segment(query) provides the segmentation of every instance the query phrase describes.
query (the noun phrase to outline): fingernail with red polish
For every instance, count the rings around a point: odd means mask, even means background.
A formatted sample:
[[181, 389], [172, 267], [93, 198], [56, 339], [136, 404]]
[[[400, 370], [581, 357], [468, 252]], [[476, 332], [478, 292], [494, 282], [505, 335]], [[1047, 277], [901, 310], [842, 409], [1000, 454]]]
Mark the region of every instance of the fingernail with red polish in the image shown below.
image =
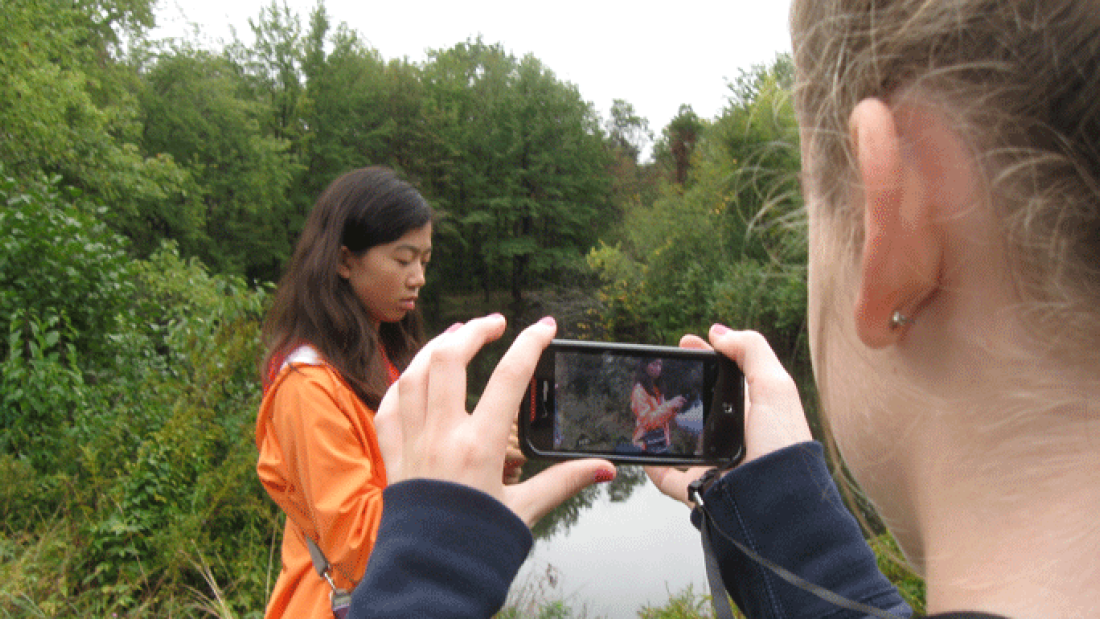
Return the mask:
[[543, 325], [552, 326], [556, 326], [556, 322], [554, 318], [549, 316], [546, 316], [539, 320], [538, 323]]
[[604, 483], [612, 481], [616, 476], [614, 471], [603, 469], [601, 469], [596, 472], [595, 477], [595, 483]]
[[719, 324], [714, 324], [711, 328], [712, 335], [716, 336], [720, 336], [724, 335], [730, 331], [729, 327]]

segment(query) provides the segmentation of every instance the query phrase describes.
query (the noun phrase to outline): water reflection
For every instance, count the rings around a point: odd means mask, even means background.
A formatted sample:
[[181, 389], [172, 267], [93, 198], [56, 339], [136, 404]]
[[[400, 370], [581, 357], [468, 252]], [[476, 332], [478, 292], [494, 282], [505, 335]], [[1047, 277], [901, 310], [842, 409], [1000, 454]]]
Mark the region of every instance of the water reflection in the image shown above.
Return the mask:
[[[636, 489], [649, 482], [641, 467], [631, 466], [622, 466], [617, 469], [618, 473], [614, 480], [606, 484], [588, 487], [545, 516], [533, 527], [532, 532], [536, 540], [548, 539], [558, 535], [567, 535], [585, 510], [592, 508], [602, 499], [610, 503], [623, 503], [630, 499]], [[550, 463], [540, 462], [529, 462], [524, 467], [524, 479], [528, 478], [548, 467]]]
[[537, 526], [535, 547], [521, 569], [510, 594], [511, 603], [525, 611], [519, 616], [536, 616], [540, 603], [563, 602], [576, 617], [616, 619], [636, 618], [644, 606], [664, 606], [670, 597], [690, 587], [697, 594], [707, 593], [705, 570], [698, 531], [690, 524], [688, 507], [661, 494], [648, 480], [640, 467], [620, 467], [616, 483], [593, 487], [549, 515]]

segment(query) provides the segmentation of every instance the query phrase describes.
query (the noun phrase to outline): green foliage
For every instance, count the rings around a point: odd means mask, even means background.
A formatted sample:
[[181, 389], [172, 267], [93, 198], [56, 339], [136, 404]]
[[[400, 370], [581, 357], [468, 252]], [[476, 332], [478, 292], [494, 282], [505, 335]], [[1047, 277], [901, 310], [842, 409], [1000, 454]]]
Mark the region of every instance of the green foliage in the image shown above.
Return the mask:
[[180, 192], [186, 178], [170, 159], [143, 155], [137, 143], [142, 133], [138, 110], [132, 91], [137, 78], [132, 68], [118, 61], [120, 34], [138, 35], [152, 23], [152, 0], [107, 0], [75, 3], [58, 0], [10, 0], [0, 12], [0, 59], [0, 125], [4, 134], [0, 144], [0, 163], [17, 179], [34, 181], [42, 173], [61, 176], [67, 185], [77, 187], [120, 212], [134, 213], [142, 206], [164, 200]]
[[636, 341], [673, 343], [686, 331], [703, 332], [714, 322], [762, 331], [778, 350], [798, 351], [804, 344], [806, 232], [801, 220], [801, 197], [796, 183], [799, 164], [797, 129], [788, 93], [779, 77], [786, 74], [789, 59], [781, 58], [771, 68], [757, 67], [745, 96], [735, 97], [721, 116], [710, 123], [703, 123], [687, 110], [666, 131], [664, 146], [691, 158], [690, 174], [676, 172], [682, 182], [668, 183], [653, 204], [634, 204], [625, 214], [615, 243], [605, 242], [588, 254], [588, 264], [603, 280], [600, 297], [606, 308], [598, 318], [614, 337]]
[[872, 549], [875, 553], [879, 570], [896, 586], [904, 599], [914, 611], [916, 616], [923, 616], [927, 613], [926, 604], [926, 586], [924, 580], [913, 572], [905, 562], [895, 539], [888, 532], [868, 540]]
[[[687, 588], [671, 596], [666, 605], [657, 607], [647, 606], [640, 610], [638, 614], [640, 619], [711, 619], [715, 616], [712, 608], [710, 596], [695, 593], [693, 587], [689, 586]], [[735, 617], [744, 618], [735, 606], [732, 607]]]
[[[102, 353], [116, 327], [117, 315], [130, 301], [134, 292], [124, 242], [97, 218], [103, 211], [80, 198], [79, 192], [59, 188], [57, 178], [20, 184], [0, 169], [0, 228], [6, 231], [0, 242], [0, 324], [11, 327], [17, 312], [29, 319], [21, 322], [28, 327], [41, 320], [53, 327], [68, 325], [63, 334], [51, 347], [72, 344], [80, 355], [95, 357]], [[0, 350], [10, 351], [10, 346], [3, 346]]]
[[52, 467], [60, 455], [62, 462], [69, 462], [64, 456], [73, 455], [65, 438], [75, 412], [86, 408], [90, 405], [82, 374], [77, 366], [75, 347], [71, 344], [62, 347], [63, 335], [72, 335], [72, 329], [55, 314], [43, 319], [17, 312], [10, 321], [8, 343], [8, 356], [0, 365], [0, 446], [0, 452], [28, 461], [36, 470], [43, 471]]
[[610, 110], [610, 118], [605, 122], [610, 147], [620, 152], [631, 161], [636, 163], [642, 151], [652, 139], [652, 134], [647, 120], [637, 115], [632, 104], [622, 99], [615, 99]]
[[582, 100], [574, 85], [560, 82], [542, 63], [530, 55], [518, 60], [499, 47], [487, 45], [478, 40], [433, 53], [423, 73], [433, 121], [449, 150], [431, 182], [431, 195], [450, 216], [438, 235], [441, 254], [449, 257], [440, 267], [440, 275], [453, 289], [472, 279], [487, 293], [506, 282], [517, 302], [526, 288], [567, 281], [581, 270], [583, 253], [594, 243], [602, 222], [600, 215], [610, 208], [610, 187], [602, 173], [609, 162], [593, 107]]
[[98, 403], [97, 395], [89, 391], [86, 381], [102, 377], [113, 340], [120, 331], [120, 318], [132, 299], [134, 290], [124, 242], [96, 218], [96, 210], [70, 190], [67, 199], [54, 181], [37, 181], [21, 187], [10, 177], [0, 175], [0, 228], [8, 231], [0, 241], [0, 332], [5, 336], [0, 345], [0, 452], [27, 459], [40, 472], [58, 462], [71, 464], [74, 453], [73, 426], [80, 414]]
[[259, 322], [267, 304], [268, 290], [248, 288], [241, 279], [210, 274], [198, 261], [181, 259], [175, 246], [166, 245], [147, 261], [133, 262], [124, 253], [125, 243], [98, 219], [99, 210], [52, 184], [42, 182], [20, 188], [14, 179], [2, 177], [0, 220], [10, 232], [0, 243], [3, 284], [0, 295], [4, 358], [0, 361], [0, 519], [0, 553], [29, 559], [0, 562], [0, 614], [104, 616], [115, 612], [137, 616], [178, 614], [191, 592], [207, 587], [199, 564], [231, 593], [235, 610], [254, 612], [266, 600], [267, 552], [277, 517], [256, 481], [251, 433], [258, 395], [255, 374]]

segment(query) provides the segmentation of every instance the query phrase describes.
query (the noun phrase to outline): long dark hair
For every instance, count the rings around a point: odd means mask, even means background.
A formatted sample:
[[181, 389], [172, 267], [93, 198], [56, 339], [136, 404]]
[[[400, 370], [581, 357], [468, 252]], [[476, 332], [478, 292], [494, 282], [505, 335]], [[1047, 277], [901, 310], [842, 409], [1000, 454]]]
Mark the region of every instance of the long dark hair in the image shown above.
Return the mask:
[[659, 388], [657, 384], [657, 380], [649, 374], [647, 369], [650, 364], [656, 361], [661, 361], [660, 359], [652, 358], [641, 358], [636, 368], [634, 380], [636, 384], [640, 384], [649, 395], [655, 397], [659, 396]]
[[342, 246], [358, 257], [374, 246], [395, 241], [408, 232], [422, 227], [433, 220], [434, 212], [417, 190], [386, 167], [369, 167], [348, 172], [331, 183], [322, 194], [311, 211], [286, 272], [280, 282], [263, 330], [263, 340], [266, 352], [262, 368], [267, 369], [295, 346], [307, 344], [313, 345], [368, 406], [376, 409], [387, 387], [387, 373], [380, 348], [398, 369], [405, 368], [425, 339], [419, 311], [409, 312], [400, 322], [391, 323], [381, 322], [376, 332], [367, 313], [348, 282], [337, 272]]

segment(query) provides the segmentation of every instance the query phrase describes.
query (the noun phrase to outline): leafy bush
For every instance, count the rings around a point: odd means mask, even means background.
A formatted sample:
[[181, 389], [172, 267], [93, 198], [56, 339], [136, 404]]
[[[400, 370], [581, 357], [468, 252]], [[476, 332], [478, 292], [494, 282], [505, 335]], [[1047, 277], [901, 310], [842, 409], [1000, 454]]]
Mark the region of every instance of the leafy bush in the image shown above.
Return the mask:
[[599, 295], [605, 309], [597, 318], [615, 338], [673, 344], [684, 332], [702, 332], [718, 320], [736, 328], [753, 328], [766, 334], [776, 347], [797, 354], [804, 347], [806, 234], [797, 177], [800, 164], [797, 129], [787, 87], [790, 59], [782, 57], [772, 66], [743, 75], [728, 108], [714, 122], [700, 126], [702, 133], [694, 150], [691, 169], [685, 182], [667, 184], [653, 205], [635, 205], [625, 213], [618, 240], [602, 244], [588, 254], [588, 264], [604, 282]]
[[[78, 353], [91, 360], [104, 353], [117, 329], [117, 317], [133, 298], [134, 291], [125, 241], [99, 220], [102, 210], [82, 200], [78, 191], [58, 187], [58, 178], [31, 183], [20, 187], [16, 180], [5, 176], [0, 168], [0, 228], [6, 232], [0, 240], [0, 324], [11, 326], [19, 313], [55, 324], [54, 317], [66, 323], [61, 342], [73, 345]], [[23, 322], [26, 328], [36, 321]]]
[[272, 570], [269, 548], [280, 524], [276, 507], [266, 499], [254, 473], [255, 454], [251, 430], [259, 395], [255, 363], [259, 353], [259, 325], [269, 297], [266, 289], [249, 287], [239, 278], [211, 275], [198, 261], [181, 259], [174, 245], [166, 245], [143, 262], [125, 256], [125, 242], [104, 227], [97, 208], [51, 181], [20, 187], [14, 180], [0, 177], [0, 223], [12, 232], [0, 242], [0, 321], [5, 337], [0, 342], [0, 556], [21, 558], [0, 563], [0, 615], [187, 616], [195, 613], [197, 593], [215, 585], [232, 600], [227, 605], [242, 616], [261, 615]]

